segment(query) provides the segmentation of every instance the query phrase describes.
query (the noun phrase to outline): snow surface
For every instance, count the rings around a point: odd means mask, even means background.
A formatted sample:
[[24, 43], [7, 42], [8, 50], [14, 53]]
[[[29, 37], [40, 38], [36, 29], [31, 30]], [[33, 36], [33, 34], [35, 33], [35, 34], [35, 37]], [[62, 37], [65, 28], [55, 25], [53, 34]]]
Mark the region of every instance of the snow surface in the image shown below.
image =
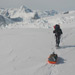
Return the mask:
[[[71, 11], [67, 14], [65, 14], [61, 13], [54, 16], [51, 16], [42, 18], [35, 20], [33, 20], [29, 17], [32, 16], [33, 11], [29, 13], [30, 12], [26, 13], [23, 14], [24, 10], [23, 8], [23, 12], [20, 15], [21, 16], [18, 16], [19, 14], [12, 14], [13, 10], [10, 10], [11, 14], [12, 17], [8, 18], [3, 15], [1, 17], [3, 16], [6, 21], [5, 23], [9, 23], [4, 26], [0, 27], [0, 75], [73, 75], [75, 74], [74, 69], [75, 71], [75, 64], [74, 60], [75, 56], [75, 11]], [[63, 35], [61, 37], [60, 48], [58, 49], [55, 48], [55, 38], [53, 32], [53, 25], [57, 23], [60, 23], [63, 33]], [[58, 60], [57, 64], [49, 64], [47, 63], [47, 59], [52, 52], [54, 52], [58, 54]], [[21, 18], [25, 21], [20, 22], [12, 21], [11, 18], [13, 18], [15, 20], [14, 18]], [[14, 12], [19, 13], [17, 9], [14, 9]], [[0, 9], [4, 11], [6, 9]], [[27, 15], [30, 14], [30, 16]], [[26, 15], [27, 17], [27, 18], [25, 17]], [[15, 16], [13, 15], [17, 15]], [[22, 16], [23, 15], [25, 16]], [[1, 20], [2, 22], [2, 19]]]

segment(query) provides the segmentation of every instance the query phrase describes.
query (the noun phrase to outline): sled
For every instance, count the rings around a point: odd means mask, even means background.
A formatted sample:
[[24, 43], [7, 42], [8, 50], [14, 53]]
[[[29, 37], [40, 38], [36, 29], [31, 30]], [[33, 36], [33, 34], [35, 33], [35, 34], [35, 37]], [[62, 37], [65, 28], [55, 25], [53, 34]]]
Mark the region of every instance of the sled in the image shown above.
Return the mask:
[[57, 54], [51, 54], [48, 58], [48, 63], [51, 64], [56, 64], [57, 62], [57, 58], [58, 58]]
[[57, 63], [53, 61], [49, 61], [48, 59], [48, 63], [51, 64], [55, 64]]

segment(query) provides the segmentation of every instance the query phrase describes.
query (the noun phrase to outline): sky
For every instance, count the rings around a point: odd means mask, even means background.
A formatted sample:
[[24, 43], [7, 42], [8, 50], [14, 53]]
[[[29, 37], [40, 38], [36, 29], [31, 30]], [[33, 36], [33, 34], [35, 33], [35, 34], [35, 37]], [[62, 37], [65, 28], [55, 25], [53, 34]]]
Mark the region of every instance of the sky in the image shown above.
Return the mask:
[[75, 0], [0, 0], [0, 8], [18, 8], [22, 5], [24, 5], [29, 8], [33, 10], [51, 10], [64, 11], [75, 10]]

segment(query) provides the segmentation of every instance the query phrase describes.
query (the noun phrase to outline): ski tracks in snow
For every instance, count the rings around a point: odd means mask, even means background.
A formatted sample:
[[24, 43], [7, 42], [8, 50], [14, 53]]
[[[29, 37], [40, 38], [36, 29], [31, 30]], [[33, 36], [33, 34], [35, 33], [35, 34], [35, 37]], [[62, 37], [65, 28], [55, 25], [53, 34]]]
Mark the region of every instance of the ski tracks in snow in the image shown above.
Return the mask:
[[43, 64], [39, 67], [37, 68], [34, 74], [35, 75], [58, 75], [58, 70], [56, 69], [56, 65], [54, 64], [50, 64], [47, 63]]

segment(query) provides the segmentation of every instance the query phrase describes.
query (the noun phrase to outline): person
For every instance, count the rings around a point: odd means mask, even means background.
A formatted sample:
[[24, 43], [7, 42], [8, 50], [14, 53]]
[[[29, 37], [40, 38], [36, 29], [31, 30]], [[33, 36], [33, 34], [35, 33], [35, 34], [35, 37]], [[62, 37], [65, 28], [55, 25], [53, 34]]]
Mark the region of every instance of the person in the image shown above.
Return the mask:
[[56, 41], [56, 47], [59, 47], [61, 34], [63, 34], [59, 24], [56, 24], [54, 27], [53, 33], [55, 33]]

